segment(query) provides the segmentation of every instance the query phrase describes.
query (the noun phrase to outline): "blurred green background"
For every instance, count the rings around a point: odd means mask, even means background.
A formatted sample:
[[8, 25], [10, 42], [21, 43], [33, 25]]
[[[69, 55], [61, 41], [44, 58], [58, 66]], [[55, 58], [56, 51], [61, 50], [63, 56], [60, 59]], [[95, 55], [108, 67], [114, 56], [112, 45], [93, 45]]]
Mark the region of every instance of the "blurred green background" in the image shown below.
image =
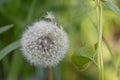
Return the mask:
[[[22, 55], [21, 53], [19, 41], [23, 32], [34, 22], [40, 20], [41, 17], [44, 16], [47, 11], [52, 11], [55, 16], [58, 23], [63, 26], [64, 30], [68, 33], [69, 39], [70, 47], [67, 54], [63, 60], [55, 67], [53, 67], [53, 70], [54, 80], [96, 80], [98, 79], [98, 75], [97, 68], [92, 62], [83, 69], [82, 70], [77, 68], [72, 61], [71, 58], [72, 55], [75, 54], [78, 49], [81, 49], [81, 45], [84, 46], [83, 42], [84, 44], [88, 43], [90, 47], [94, 47], [97, 42], [98, 38], [97, 39], [98, 35], [96, 19], [96, 13], [95, 4], [94, 0], [0, 0], [0, 80], [47, 80], [47, 69], [39, 66], [37, 67], [34, 66], [29, 64]], [[104, 68], [104, 70], [105, 80], [120, 80], [120, 9], [119, 11], [120, 4], [120, 0], [110, 0], [106, 1], [102, 0], [103, 10], [103, 39], [104, 37], [103, 44]], [[95, 54], [95, 50], [93, 52], [92, 54]]]

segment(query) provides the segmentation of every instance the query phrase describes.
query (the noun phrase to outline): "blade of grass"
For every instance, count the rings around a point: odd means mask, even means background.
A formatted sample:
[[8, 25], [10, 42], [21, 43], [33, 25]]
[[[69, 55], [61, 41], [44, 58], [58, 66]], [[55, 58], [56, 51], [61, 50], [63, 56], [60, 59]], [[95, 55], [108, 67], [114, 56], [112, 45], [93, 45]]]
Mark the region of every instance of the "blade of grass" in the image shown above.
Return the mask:
[[8, 73], [9, 69], [9, 59], [10, 58], [6, 57], [1, 61], [3, 66], [3, 71], [4, 75]]
[[8, 79], [6, 80], [18, 80], [18, 78], [20, 74], [21, 70], [23, 67], [23, 60], [24, 60], [22, 55], [21, 54], [19, 50], [16, 50], [14, 53], [11, 65], [8, 73], [8, 78], [7, 76]]
[[20, 40], [16, 41], [10, 44], [6, 47], [0, 51], [0, 60], [1, 60], [12, 51], [20, 47], [20, 42], [18, 41]]
[[48, 75], [47, 68], [42, 68], [44, 67], [37, 66], [36, 69], [35, 75], [34, 75], [33, 79], [31, 79], [32, 80], [34, 79], [37, 78], [36, 80], [48, 80], [47, 77]]
[[53, 69], [54, 79], [57, 80], [62, 80], [61, 69], [60, 65], [57, 65], [59, 66], [53, 67]]
[[6, 31], [12, 28], [13, 26], [13, 24], [9, 25], [3, 27], [0, 27], [0, 34], [1, 34]]
[[[18, 53], [16, 53], [12, 56], [14, 56], [11, 63], [12, 63], [10, 68], [10, 72], [8, 74], [8, 80], [17, 80], [19, 75], [20, 75], [20, 70], [23, 68], [19, 67], [22, 66], [23, 62], [23, 60], [21, 57], [20, 58]], [[18, 24], [17, 26], [21, 27], [23, 29], [25, 28], [23, 27], [24, 26], [26, 26], [32, 19], [35, 8], [35, 5], [37, 0], [33, 0], [31, 3], [30, 9], [28, 13], [27, 18], [24, 24], [22, 24], [24, 25], [22, 26], [20, 25]], [[16, 65], [18, 62], [19, 60], [20, 64], [19, 66]], [[17, 36], [19, 33], [15, 32]], [[20, 28], [16, 27], [17, 30]], [[23, 74], [20, 76], [25, 76]], [[14, 37], [16, 38], [19, 36]], [[14, 68], [15, 68], [15, 69], [14, 70]]]
[[116, 4], [111, 1], [113, 0], [103, 0], [104, 4], [108, 6], [108, 8], [112, 10], [114, 12], [120, 17], [120, 9], [116, 6], [118, 5], [114, 5]]
[[37, 0], [32, 0], [32, 2], [29, 10], [28, 13], [26, 20], [26, 24], [28, 24], [32, 19], [34, 12]]

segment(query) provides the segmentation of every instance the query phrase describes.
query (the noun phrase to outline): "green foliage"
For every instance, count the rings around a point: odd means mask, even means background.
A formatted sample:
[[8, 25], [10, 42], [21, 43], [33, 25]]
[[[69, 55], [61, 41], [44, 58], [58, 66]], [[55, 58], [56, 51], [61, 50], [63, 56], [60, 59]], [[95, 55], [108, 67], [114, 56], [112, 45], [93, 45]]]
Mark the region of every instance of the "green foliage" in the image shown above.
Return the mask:
[[0, 51], [0, 60], [1, 60], [8, 54], [12, 51], [20, 47], [20, 42], [18, 41], [20, 40], [16, 41], [10, 44]]
[[115, 3], [112, 2], [112, 0], [103, 0], [104, 4], [108, 6], [108, 8], [112, 10], [114, 12], [120, 17], [120, 10]]
[[81, 69], [86, 68], [87, 65], [88, 67], [88, 63], [92, 60], [90, 58], [86, 57], [76, 54], [77, 55], [72, 56], [72, 60], [75, 65], [81, 70]]
[[[7, 80], [17, 80], [19, 74], [19, 75], [23, 66], [23, 58], [20, 52], [19, 52], [19, 50], [15, 50], [16, 53], [14, 55], [12, 60], [12, 64], [11, 65], [13, 65], [11, 66], [8, 74], [8, 77], [7, 77], [8, 79]], [[16, 49], [17, 47], [19, 47], [19, 43], [17, 42], [15, 46], [16, 46], [16, 48], [13, 49]], [[16, 64], [18, 64], [16, 65]], [[17, 46], [16, 45], [17, 45]]]
[[13, 27], [13, 25], [6, 25], [8, 26], [0, 27], [0, 34], [1, 34], [6, 31]]
[[91, 61], [94, 63], [96, 64], [94, 65], [97, 65], [94, 59], [95, 51], [92, 46], [86, 43], [83, 43], [85, 44], [81, 44], [83, 45], [78, 49], [79, 50], [72, 55], [72, 60], [73, 62], [80, 70], [86, 68]]

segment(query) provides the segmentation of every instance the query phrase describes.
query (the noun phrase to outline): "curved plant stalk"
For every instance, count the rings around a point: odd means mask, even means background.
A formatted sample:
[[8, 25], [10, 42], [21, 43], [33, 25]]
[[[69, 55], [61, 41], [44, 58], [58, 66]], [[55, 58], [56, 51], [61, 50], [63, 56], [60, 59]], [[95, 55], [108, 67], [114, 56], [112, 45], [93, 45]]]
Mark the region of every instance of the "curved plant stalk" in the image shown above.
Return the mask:
[[103, 28], [102, 21], [102, 8], [101, 1], [99, 0], [95, 0], [96, 6], [97, 22], [98, 30], [98, 53], [97, 51], [98, 55], [97, 53], [98, 65], [98, 74], [99, 80], [104, 80], [104, 74], [103, 65], [103, 61], [102, 48], [102, 32]]

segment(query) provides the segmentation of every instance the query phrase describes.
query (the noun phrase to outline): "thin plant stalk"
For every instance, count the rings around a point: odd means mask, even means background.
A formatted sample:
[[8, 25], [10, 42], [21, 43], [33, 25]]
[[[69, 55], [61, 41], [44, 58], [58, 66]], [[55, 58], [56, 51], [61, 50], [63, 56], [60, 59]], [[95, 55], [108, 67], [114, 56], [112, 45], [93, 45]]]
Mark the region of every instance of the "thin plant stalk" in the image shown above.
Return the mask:
[[101, 1], [99, 0], [95, 0], [96, 6], [97, 22], [98, 30], [98, 52], [97, 56], [98, 64], [98, 75], [99, 79], [98, 77], [99, 80], [104, 80], [104, 73], [103, 64], [103, 60], [102, 47], [102, 34], [103, 30], [102, 32], [103, 28], [102, 17], [102, 8]]
[[53, 80], [53, 76], [52, 69], [49, 65], [48, 67], [48, 80]]

